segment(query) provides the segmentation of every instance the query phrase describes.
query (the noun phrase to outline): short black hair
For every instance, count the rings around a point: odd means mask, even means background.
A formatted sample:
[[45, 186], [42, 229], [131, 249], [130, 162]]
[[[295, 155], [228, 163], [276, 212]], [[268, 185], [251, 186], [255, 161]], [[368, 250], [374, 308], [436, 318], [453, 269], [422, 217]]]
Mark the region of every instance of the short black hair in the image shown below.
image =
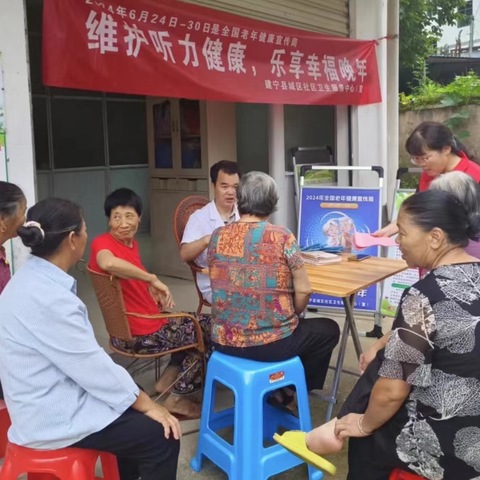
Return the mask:
[[241, 178], [241, 174], [237, 163], [231, 161], [225, 160], [221, 160], [213, 165], [210, 169], [210, 176], [211, 182], [215, 185], [217, 181], [219, 172], [221, 171], [228, 175], [233, 175], [237, 174]]
[[119, 188], [109, 194], [106, 198], [104, 203], [104, 207], [105, 215], [109, 218], [112, 210], [118, 207], [132, 207], [140, 217], [142, 213], [143, 207], [141, 198], [133, 190], [126, 188]]

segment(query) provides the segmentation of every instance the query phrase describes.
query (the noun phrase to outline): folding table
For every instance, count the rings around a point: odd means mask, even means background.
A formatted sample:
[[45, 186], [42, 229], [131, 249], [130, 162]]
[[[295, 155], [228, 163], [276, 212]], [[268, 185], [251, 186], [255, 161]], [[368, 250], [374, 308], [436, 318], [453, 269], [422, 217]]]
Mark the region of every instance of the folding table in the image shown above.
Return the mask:
[[341, 338], [331, 393], [326, 396], [315, 392], [311, 395], [324, 399], [329, 403], [326, 417], [327, 421], [331, 419], [333, 408], [337, 401], [338, 388], [346, 351], [348, 336], [350, 332], [358, 358], [362, 351], [354, 317], [354, 303], [356, 293], [389, 277], [408, 268], [406, 261], [376, 257], [371, 257], [360, 262], [347, 261], [345, 255], [341, 262], [337, 263], [317, 266], [306, 264], [306, 270], [314, 292], [342, 298], [346, 316]]

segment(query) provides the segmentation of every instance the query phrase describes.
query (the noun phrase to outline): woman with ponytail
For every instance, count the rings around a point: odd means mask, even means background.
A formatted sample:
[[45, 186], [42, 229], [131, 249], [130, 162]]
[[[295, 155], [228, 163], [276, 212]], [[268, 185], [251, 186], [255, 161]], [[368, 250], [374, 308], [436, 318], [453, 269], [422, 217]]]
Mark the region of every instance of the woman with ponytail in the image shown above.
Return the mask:
[[[464, 173], [470, 176], [478, 183], [480, 182], [480, 165], [475, 162], [465, 146], [455, 137], [450, 129], [442, 123], [430, 121], [426, 121], [421, 123], [415, 128], [406, 141], [405, 148], [411, 158], [411, 164], [422, 168], [418, 188], [419, 192], [427, 190], [433, 180], [442, 174], [455, 171]], [[380, 237], [386, 237], [394, 235], [399, 232], [397, 225], [394, 221], [372, 235]]]

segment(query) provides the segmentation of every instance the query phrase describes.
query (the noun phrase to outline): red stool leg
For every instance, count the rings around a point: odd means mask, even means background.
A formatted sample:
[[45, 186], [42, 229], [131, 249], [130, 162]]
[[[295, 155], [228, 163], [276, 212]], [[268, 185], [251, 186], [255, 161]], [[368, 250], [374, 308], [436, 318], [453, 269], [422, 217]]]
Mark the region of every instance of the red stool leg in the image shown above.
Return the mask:
[[100, 456], [103, 476], [104, 480], [119, 480], [120, 478], [118, 467], [118, 464], [116, 456], [110, 453], [106, 452], [101, 452]]
[[62, 480], [74, 479], [77, 480], [95, 480], [94, 472], [90, 466], [84, 463], [79, 462], [75, 462], [72, 466], [71, 470], [69, 475], [64, 477]]
[[4, 462], [0, 471], [0, 480], [16, 480], [21, 472], [17, 472], [13, 464], [7, 456]]

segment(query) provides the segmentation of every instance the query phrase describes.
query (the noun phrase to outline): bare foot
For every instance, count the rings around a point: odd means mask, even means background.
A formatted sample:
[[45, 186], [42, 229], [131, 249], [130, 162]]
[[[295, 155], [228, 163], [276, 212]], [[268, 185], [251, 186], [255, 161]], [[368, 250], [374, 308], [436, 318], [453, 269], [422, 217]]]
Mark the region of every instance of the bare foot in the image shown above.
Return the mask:
[[186, 396], [181, 396], [172, 394], [168, 396], [163, 405], [167, 410], [174, 415], [178, 414], [179, 415], [187, 419], [196, 419], [200, 418], [201, 412], [201, 404], [195, 402], [190, 398]]
[[165, 369], [155, 386], [155, 391], [160, 394], [165, 393], [171, 393], [173, 386], [180, 371], [180, 366], [172, 365], [168, 365]]
[[328, 422], [312, 430], [306, 434], [306, 444], [308, 449], [319, 455], [323, 455], [337, 453], [342, 450], [344, 441], [335, 436], [334, 432], [336, 419], [336, 417]]

